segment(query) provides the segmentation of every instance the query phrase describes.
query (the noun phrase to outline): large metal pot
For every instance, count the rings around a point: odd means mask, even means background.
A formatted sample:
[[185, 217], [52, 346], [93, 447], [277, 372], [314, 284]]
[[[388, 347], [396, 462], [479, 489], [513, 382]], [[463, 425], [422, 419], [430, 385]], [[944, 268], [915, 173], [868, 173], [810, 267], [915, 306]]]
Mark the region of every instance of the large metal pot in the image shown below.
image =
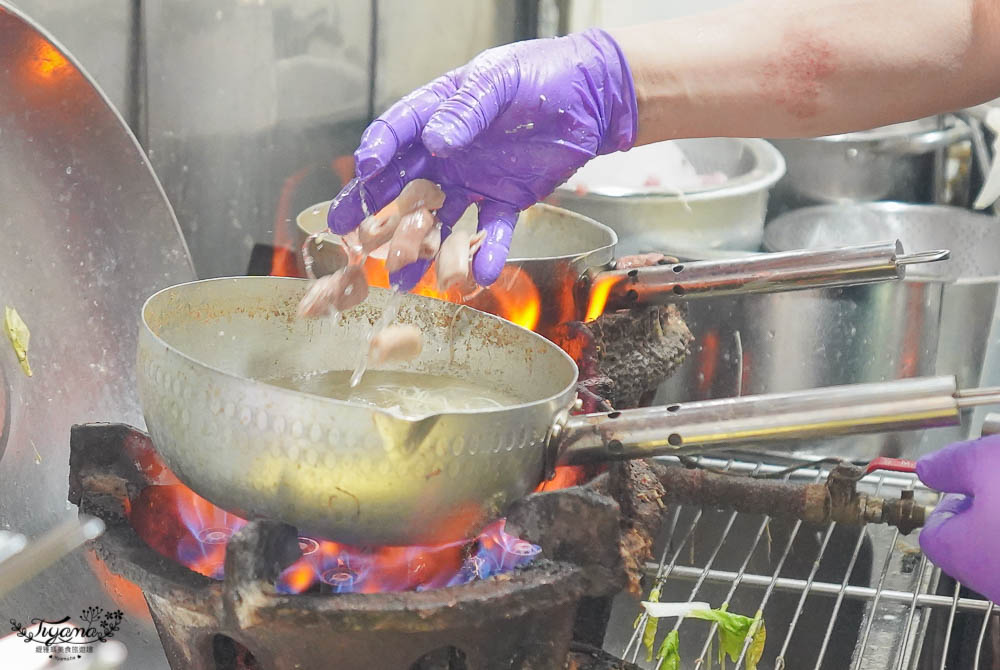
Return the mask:
[[[670, 249], [675, 252], [687, 250], [758, 250], [761, 239], [770, 190], [785, 172], [785, 162], [780, 153], [767, 142], [759, 139], [704, 138], [679, 140], [637, 147], [627, 152], [601, 156], [591, 161], [548, 198], [548, 202], [588, 216], [611, 227], [619, 236], [619, 254], [631, 254]], [[680, 166], [664, 168], [665, 164], [677, 164], [679, 150], [698, 174], [724, 176], [722, 183], [714, 184], [710, 181], [701, 186], [662, 184], [643, 187], [643, 173], [680, 172]]]
[[954, 171], [967, 177], [964, 181], [952, 175], [950, 196], [945, 193], [948, 177], [946, 173], [947, 149], [970, 141], [969, 127], [957, 118], [949, 116], [927, 118], [864, 131], [805, 139], [772, 140], [787, 162], [788, 171], [774, 188], [771, 211], [772, 217], [791, 209], [820, 204], [867, 202], [887, 200], [915, 203], [952, 202], [963, 205], [969, 197], [968, 169]]
[[[951, 261], [914, 268], [904, 281], [882, 286], [861, 286], [700, 301], [689, 306], [688, 322], [696, 338], [695, 350], [685, 365], [660, 389], [659, 400], [680, 401], [802, 389], [826, 385], [887, 380], [938, 373], [956, 374], [961, 385], [979, 384], [990, 347], [1000, 267], [1000, 220], [961, 209], [941, 206], [875, 203], [805, 208], [780, 216], [766, 227], [764, 243], [769, 250], [814, 249], [897, 237], [910, 249], [941, 243], [953, 251]], [[963, 428], [924, 434], [873, 436], [830, 446], [838, 455], [863, 459], [904, 449], [919, 454], [963, 436], [971, 426], [968, 418]]]

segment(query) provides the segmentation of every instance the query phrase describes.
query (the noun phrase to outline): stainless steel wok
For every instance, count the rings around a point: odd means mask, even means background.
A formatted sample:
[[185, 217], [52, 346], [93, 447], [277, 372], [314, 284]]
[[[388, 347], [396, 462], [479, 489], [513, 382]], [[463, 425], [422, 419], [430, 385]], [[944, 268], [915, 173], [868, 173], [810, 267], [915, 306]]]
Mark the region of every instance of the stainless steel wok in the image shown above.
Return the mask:
[[453, 412], [410, 420], [373, 408], [273, 386], [259, 380], [319, 370], [350, 370], [389, 294], [375, 289], [367, 302], [343, 314], [341, 320], [298, 320], [293, 316], [309, 282], [296, 279], [245, 277], [184, 283], [156, 293], [144, 304], [138, 350], [138, 387], [149, 432], [161, 456], [184, 483], [216, 505], [246, 517], [265, 516], [295, 524], [301, 531], [356, 544], [422, 544], [468, 537], [486, 521], [501, 515], [510, 503], [534, 489], [554, 464], [652, 456], [660, 453], [763, 444], [805, 438], [953, 424], [962, 405], [996, 397], [957, 392], [953, 378], [930, 378], [569, 417], [574, 404], [577, 368], [569, 356], [542, 336], [470, 307], [406, 294], [397, 321], [416, 324], [425, 334], [423, 353], [413, 362], [383, 368], [433, 372], [502, 388], [522, 398], [522, 404], [493, 410]]

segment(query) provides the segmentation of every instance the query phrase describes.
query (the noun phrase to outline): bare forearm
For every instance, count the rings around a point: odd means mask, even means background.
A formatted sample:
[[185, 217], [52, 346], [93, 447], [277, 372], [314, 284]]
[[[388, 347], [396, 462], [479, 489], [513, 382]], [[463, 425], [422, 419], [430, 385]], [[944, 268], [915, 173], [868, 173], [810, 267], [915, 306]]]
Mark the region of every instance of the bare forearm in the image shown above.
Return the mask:
[[669, 138], [718, 136], [805, 137], [863, 129], [976, 104], [1000, 96], [1000, 0], [763, 0], [716, 12], [667, 22], [610, 31], [622, 47], [633, 72], [639, 104], [639, 145]]

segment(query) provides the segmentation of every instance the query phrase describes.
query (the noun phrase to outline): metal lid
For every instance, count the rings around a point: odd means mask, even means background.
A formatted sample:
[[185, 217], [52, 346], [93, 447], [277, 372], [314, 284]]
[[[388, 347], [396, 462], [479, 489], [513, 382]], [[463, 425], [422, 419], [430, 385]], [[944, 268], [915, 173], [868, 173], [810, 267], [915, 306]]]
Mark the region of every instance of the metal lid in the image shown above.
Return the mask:
[[[135, 351], [141, 304], [155, 290], [194, 278], [193, 268], [176, 220], [145, 155], [119, 114], [66, 50], [16, 10], [0, 4], [0, 195], [0, 305], [15, 308], [31, 332], [27, 356], [34, 375], [25, 375], [6, 335], [0, 336], [0, 379], [7, 378], [10, 413], [0, 420], [8, 434], [6, 452], [0, 461], [0, 525], [33, 537], [75, 512], [67, 501], [70, 426], [99, 420], [143, 424], [135, 386]], [[77, 616], [79, 607], [109, 603], [79, 552], [3, 599], [0, 609], [16, 618]]]

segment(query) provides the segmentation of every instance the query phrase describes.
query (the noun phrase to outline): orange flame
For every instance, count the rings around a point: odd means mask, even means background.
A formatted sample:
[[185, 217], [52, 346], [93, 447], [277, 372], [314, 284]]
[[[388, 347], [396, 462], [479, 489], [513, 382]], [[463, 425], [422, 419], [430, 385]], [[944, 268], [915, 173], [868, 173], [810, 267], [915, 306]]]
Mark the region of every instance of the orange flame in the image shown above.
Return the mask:
[[575, 486], [583, 483], [588, 479], [590, 474], [587, 468], [583, 466], [556, 466], [554, 477], [541, 483], [536, 489], [536, 492], [551, 491]]
[[611, 290], [618, 281], [618, 278], [613, 276], [602, 276], [596, 280], [590, 292], [590, 297], [585, 316], [585, 321], [589, 322], [595, 320], [604, 313]]
[[[435, 267], [432, 266], [412, 291], [416, 294], [440, 299], [455, 303], [465, 304], [502, 317], [530, 330], [536, 330], [539, 324], [542, 309], [540, 293], [528, 274], [515, 266], [508, 265], [504, 267], [497, 281], [490, 287], [484, 288], [470, 296], [464, 296], [459, 288], [453, 288], [443, 291], [437, 289]], [[389, 288], [389, 278], [382, 259], [368, 257], [364, 267], [366, 277], [369, 285], [381, 288]]]
[[[538, 553], [538, 548], [507, 534], [501, 520], [488, 525], [477, 538], [443, 543], [436, 546], [403, 546], [357, 547], [317, 538], [300, 537], [301, 558], [283, 571], [275, 587], [283, 593], [300, 593], [315, 588], [328, 591], [369, 593], [443, 587], [482, 578], [523, 565]], [[161, 483], [149, 485], [126, 506], [129, 520], [139, 536], [155, 551], [207, 577], [220, 580], [224, 573], [226, 547], [231, 536], [246, 524], [245, 520], [216, 507], [177, 481], [154, 454], [147, 454], [141, 466], [147, 473], [154, 472]], [[108, 572], [105, 584], [139, 612], [145, 606], [140, 596], [136, 597], [137, 587], [123, 580], [115, 581]], [[452, 530], [467, 528], [482, 516], [477, 505], [452, 514]], [[448, 524], [442, 527], [443, 536], [456, 537], [460, 532], [449, 533]], [[99, 564], [94, 567], [103, 577], [107, 571]]]
[[66, 57], [47, 41], [39, 40], [34, 50], [33, 57], [31, 61], [31, 70], [36, 79], [45, 81], [52, 80], [72, 70]]

